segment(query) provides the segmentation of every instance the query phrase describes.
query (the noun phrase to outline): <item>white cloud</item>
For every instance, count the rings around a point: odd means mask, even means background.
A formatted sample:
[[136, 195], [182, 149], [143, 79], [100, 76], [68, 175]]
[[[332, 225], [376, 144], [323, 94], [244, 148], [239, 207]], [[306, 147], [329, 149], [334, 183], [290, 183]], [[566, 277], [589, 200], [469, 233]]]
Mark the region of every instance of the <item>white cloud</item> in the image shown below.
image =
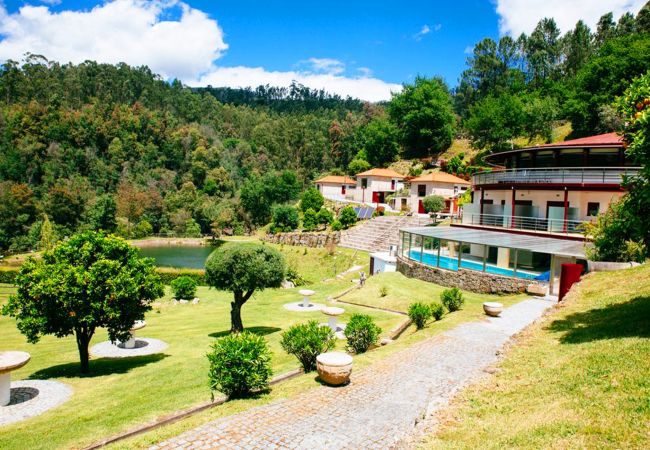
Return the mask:
[[413, 35], [413, 37], [416, 41], [420, 41], [425, 35], [430, 33], [431, 32], [431, 28], [426, 24], [424, 25], [423, 25], [419, 32]]
[[436, 32], [441, 30], [442, 26], [442, 24], [438, 23], [439, 24], [434, 25], [434, 31], [436, 31]]
[[388, 83], [382, 80], [364, 75], [357, 77], [347, 77], [331, 73], [316, 74], [311, 72], [297, 71], [269, 71], [261, 67], [216, 67], [209, 73], [202, 76], [196, 80], [187, 83], [194, 86], [211, 85], [215, 86], [242, 87], [254, 87], [267, 84], [275, 86], [288, 86], [295, 81], [313, 89], [324, 89], [329, 92], [336, 93], [342, 96], [349, 96], [369, 101], [380, 101], [390, 99], [391, 92], [397, 92], [401, 90], [401, 85]]
[[[0, 0], [0, 62], [8, 59], [21, 60], [26, 52], [43, 55], [53, 61], [78, 63], [88, 60], [109, 63], [125, 62], [131, 65], [146, 65], [165, 78], [178, 78], [190, 85], [239, 86], [277, 85], [284, 86], [295, 80], [309, 87], [372, 101], [390, 99], [390, 92], [402, 89], [399, 85], [387, 83], [371, 76], [369, 71], [359, 69], [360, 76], [344, 77], [345, 63], [331, 58], [313, 58], [297, 63], [297, 70], [282, 72], [269, 71], [258, 67], [219, 67], [217, 61], [228, 48], [220, 25], [205, 13], [179, 0], [120, 0], [108, 1], [88, 10], [55, 12], [44, 6], [25, 5], [13, 13], [9, 13]], [[40, 0], [52, 4], [60, 0]]]
[[611, 11], [616, 19], [626, 12], [637, 13], [647, 0], [496, 0], [496, 11], [500, 17], [499, 26], [501, 34], [509, 34], [517, 37], [523, 32], [530, 34], [534, 29], [538, 21], [545, 17], [552, 17], [556, 22], [562, 33], [566, 32], [573, 28], [578, 20], [582, 19], [594, 31], [598, 20], [602, 15]]

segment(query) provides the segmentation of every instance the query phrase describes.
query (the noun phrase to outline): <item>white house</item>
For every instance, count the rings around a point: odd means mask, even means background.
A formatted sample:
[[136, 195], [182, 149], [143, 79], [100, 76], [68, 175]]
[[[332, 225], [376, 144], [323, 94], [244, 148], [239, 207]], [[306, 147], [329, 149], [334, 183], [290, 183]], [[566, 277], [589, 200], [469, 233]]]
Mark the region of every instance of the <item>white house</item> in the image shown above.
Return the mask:
[[422, 199], [427, 196], [434, 195], [442, 196], [445, 200], [445, 209], [442, 211], [453, 215], [458, 213], [457, 197], [463, 194], [470, 187], [470, 182], [448, 173], [442, 172], [433, 172], [411, 179], [410, 182], [410, 192], [409, 201], [411, 211], [423, 214], [425, 213], [423, 206]]
[[344, 199], [351, 200], [353, 199], [356, 186], [356, 181], [350, 177], [330, 175], [320, 178], [314, 182], [317, 188], [325, 198], [332, 200], [339, 200]]
[[356, 175], [356, 187], [354, 195], [354, 201], [362, 203], [386, 203], [386, 197], [404, 187], [404, 176], [390, 169], [386, 169], [374, 168]]

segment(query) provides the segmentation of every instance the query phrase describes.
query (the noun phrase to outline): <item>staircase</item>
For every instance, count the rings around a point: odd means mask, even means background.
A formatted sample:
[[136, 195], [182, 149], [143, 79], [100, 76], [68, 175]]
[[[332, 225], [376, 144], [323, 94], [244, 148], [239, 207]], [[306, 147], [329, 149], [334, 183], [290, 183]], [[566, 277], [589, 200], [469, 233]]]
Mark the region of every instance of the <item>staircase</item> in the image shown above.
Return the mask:
[[339, 246], [371, 252], [388, 251], [390, 245], [398, 245], [399, 239], [399, 229], [403, 228], [424, 226], [432, 222], [430, 218], [421, 218], [417, 216], [380, 216], [361, 223], [346, 231], [342, 232]]

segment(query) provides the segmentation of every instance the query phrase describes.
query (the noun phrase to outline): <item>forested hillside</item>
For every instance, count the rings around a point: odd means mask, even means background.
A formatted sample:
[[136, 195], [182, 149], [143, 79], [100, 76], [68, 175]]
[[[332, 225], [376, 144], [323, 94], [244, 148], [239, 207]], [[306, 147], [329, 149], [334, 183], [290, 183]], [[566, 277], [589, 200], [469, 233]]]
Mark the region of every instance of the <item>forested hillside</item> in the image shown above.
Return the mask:
[[[637, 17], [627, 14], [614, 24], [611, 14], [603, 16], [594, 33], [579, 21], [575, 29], [561, 36], [553, 20], [543, 19], [531, 35], [478, 42], [456, 89], [451, 90], [440, 78], [418, 78], [385, 104], [370, 104], [293, 84], [290, 88], [261, 87], [241, 90], [215, 87], [191, 89], [176, 81], [166, 82], [145, 67], [100, 64], [90, 61], [78, 65], [54, 63], [39, 55], [27, 55], [23, 62], [6, 61], [0, 72], [0, 249], [18, 251], [38, 248], [43, 226], [60, 238], [82, 229], [100, 229], [136, 237], [157, 233], [187, 235], [216, 232], [241, 233], [269, 222], [272, 205], [293, 201], [314, 178], [325, 173], [356, 173], [372, 166], [385, 166], [400, 158], [425, 158], [431, 162], [450, 147], [455, 137], [469, 137], [473, 148], [495, 152], [527, 139], [550, 139], [551, 128], [559, 119], [572, 122], [574, 137], [617, 129], [620, 120], [611, 104], [633, 79], [650, 68], [650, 8], [646, 5]], [[463, 176], [481, 162], [457, 156], [444, 167]]]

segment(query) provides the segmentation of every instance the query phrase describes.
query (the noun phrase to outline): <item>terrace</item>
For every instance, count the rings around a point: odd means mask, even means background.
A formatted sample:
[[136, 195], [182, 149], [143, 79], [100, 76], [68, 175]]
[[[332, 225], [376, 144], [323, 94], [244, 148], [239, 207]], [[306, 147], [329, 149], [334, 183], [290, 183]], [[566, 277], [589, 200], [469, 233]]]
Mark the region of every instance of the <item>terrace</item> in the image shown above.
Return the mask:
[[635, 167], [584, 167], [578, 168], [560, 167], [558, 168], [525, 168], [496, 170], [478, 173], [472, 177], [472, 186], [483, 186], [507, 184], [534, 185], [552, 185], [556, 184], [564, 186], [569, 185], [587, 186], [592, 185], [620, 185], [624, 176], [636, 176], [641, 168]]

